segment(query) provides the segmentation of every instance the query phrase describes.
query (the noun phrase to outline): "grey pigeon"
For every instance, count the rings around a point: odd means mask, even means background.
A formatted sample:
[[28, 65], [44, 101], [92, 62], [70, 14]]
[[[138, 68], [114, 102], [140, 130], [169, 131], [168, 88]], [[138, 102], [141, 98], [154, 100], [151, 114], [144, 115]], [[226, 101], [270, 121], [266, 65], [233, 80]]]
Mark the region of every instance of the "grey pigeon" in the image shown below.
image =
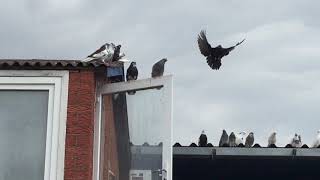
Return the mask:
[[300, 135], [295, 134], [291, 142], [291, 146], [293, 147], [297, 147], [295, 148], [300, 147], [302, 146], [301, 137]]
[[268, 147], [272, 146], [270, 145], [275, 145], [276, 143], [276, 132], [273, 132], [268, 139]]
[[230, 136], [229, 137], [229, 145], [230, 147], [234, 147], [237, 146], [236, 143], [236, 137], [234, 133], [235, 132], [231, 132]]
[[162, 59], [153, 65], [152, 70], [151, 76], [154, 78], [154, 77], [158, 77], [163, 76], [164, 70], [164, 66], [167, 61], [167, 60], [168, 59], [164, 58]]
[[[126, 77], [127, 81], [137, 80], [138, 76], [138, 70], [136, 66], [136, 62], [131, 62], [131, 63], [127, 70]], [[131, 95], [135, 94], [135, 91], [128, 91], [128, 94]]]
[[246, 139], [245, 143], [245, 147], [252, 147], [252, 146], [254, 142], [254, 136], [253, 132], [250, 132]]
[[86, 58], [81, 62], [91, 62], [106, 63], [107, 61], [111, 61], [113, 57], [115, 49], [115, 45], [114, 47], [113, 44], [105, 43], [105, 44], [101, 46], [101, 47], [91, 54]]
[[227, 130], [223, 130], [219, 143], [219, 147], [223, 147], [222, 146], [229, 143], [229, 137], [226, 131]]
[[316, 148], [320, 146], [320, 130], [317, 131], [317, 135], [316, 139], [313, 144], [312, 147]]
[[212, 69], [217, 70], [220, 68], [221, 64], [221, 60], [223, 57], [228, 55], [234, 48], [242, 43], [245, 39], [244, 39], [240, 42], [239, 42], [235, 45], [228, 48], [224, 48], [220, 45], [216, 46], [217, 47], [212, 48], [208, 41], [206, 37], [206, 33], [203, 29], [198, 36], [198, 44], [201, 54], [205, 56], [208, 64]]
[[201, 147], [206, 147], [207, 145], [207, 137], [204, 131], [205, 130], [203, 130], [199, 138], [198, 142], [198, 146]]

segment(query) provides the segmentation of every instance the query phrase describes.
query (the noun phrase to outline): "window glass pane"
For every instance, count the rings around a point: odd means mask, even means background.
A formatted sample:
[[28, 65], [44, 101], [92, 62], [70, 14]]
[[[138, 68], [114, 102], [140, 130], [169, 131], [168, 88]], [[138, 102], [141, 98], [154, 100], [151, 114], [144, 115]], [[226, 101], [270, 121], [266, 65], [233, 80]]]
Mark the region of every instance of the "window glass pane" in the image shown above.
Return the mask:
[[136, 180], [140, 179], [145, 180], [161, 180], [166, 178], [166, 171], [162, 171], [163, 167], [164, 159], [171, 159], [164, 152], [168, 151], [167, 147], [171, 147], [170, 141], [171, 137], [171, 126], [170, 119], [166, 119], [167, 108], [165, 106], [165, 101], [172, 101], [166, 98], [163, 88], [159, 89], [153, 89], [137, 91], [132, 91], [121, 93], [117, 93], [109, 95], [105, 95], [103, 99], [103, 125], [104, 129], [102, 138], [104, 142], [102, 159], [102, 180], [110, 180], [106, 174], [111, 171], [118, 180]]
[[44, 175], [45, 155], [46, 131], [48, 107], [48, 91], [31, 91], [23, 90], [19, 91], [7, 90], [0, 90], [0, 179], [7, 180], [43, 180]]

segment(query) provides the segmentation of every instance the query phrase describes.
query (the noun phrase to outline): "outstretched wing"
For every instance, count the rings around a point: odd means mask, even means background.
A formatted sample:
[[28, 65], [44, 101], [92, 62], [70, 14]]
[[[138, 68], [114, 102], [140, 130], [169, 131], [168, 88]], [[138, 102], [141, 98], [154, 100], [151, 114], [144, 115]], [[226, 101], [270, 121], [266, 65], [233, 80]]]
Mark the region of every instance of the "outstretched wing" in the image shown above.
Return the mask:
[[105, 45], [102, 45], [101, 47], [87, 57], [93, 57], [98, 54], [99, 54], [106, 49]]
[[202, 54], [207, 57], [208, 56], [210, 55], [211, 46], [208, 42], [206, 36], [206, 32], [203, 30], [201, 30], [200, 34], [198, 36], [198, 44], [201, 54]]

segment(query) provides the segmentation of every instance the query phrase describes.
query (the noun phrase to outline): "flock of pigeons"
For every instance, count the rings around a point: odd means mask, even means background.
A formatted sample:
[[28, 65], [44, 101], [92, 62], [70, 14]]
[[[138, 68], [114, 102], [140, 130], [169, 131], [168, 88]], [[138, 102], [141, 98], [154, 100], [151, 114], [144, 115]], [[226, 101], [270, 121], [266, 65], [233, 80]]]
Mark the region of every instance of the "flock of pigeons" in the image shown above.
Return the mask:
[[[198, 36], [198, 41], [197, 39], [198, 44], [201, 54], [205, 56], [207, 60], [208, 65], [213, 69], [218, 70], [221, 65], [221, 59], [225, 56], [229, 54], [234, 48], [242, 43], [245, 39], [238, 43], [234, 46], [228, 48], [224, 48], [220, 45], [213, 48], [211, 46], [207, 40], [206, 33], [203, 29]], [[116, 45], [112, 43], [104, 43], [101, 47], [91, 54], [81, 61], [83, 62], [87, 62], [99, 64], [104, 64], [110, 62], [129, 62], [129, 60], [125, 59], [125, 54], [120, 52], [121, 48], [121, 45]], [[164, 58], [159, 61], [153, 65], [152, 70], [151, 77], [158, 77], [163, 75], [164, 71], [164, 66], [168, 59]], [[138, 70], [136, 66], [136, 62], [131, 62], [130, 66], [128, 67], [126, 77], [127, 81], [136, 80], [138, 77]]]
[[[129, 60], [125, 59], [125, 54], [120, 52], [121, 46], [122, 45], [117, 45], [117, 46], [112, 43], [105, 43], [105, 44], [101, 46], [101, 47], [91, 54], [81, 61], [83, 62], [87, 62], [99, 64], [103, 64], [111, 62], [118, 62], [116, 61], [123, 62], [129, 62]], [[168, 59], [164, 58], [159, 61], [153, 65], [152, 70], [151, 76], [154, 78], [156, 77], [163, 76], [164, 70], [164, 66]], [[127, 70], [126, 77], [127, 81], [136, 80], [137, 80], [138, 76], [138, 70], [136, 66], [136, 62], [131, 62], [131, 63]]]
[[[250, 131], [249, 135], [245, 138], [246, 134], [245, 132], [241, 132], [237, 134], [236, 135], [233, 131], [229, 136], [226, 131], [227, 130], [223, 130], [219, 143], [219, 147], [236, 147], [241, 145], [241, 144], [248, 148], [253, 146], [254, 144], [254, 133]], [[290, 143], [291, 146], [296, 148], [301, 147], [302, 147], [302, 142], [301, 135], [295, 134]], [[204, 131], [202, 131], [198, 141], [198, 146], [200, 147], [204, 147], [208, 146], [207, 136], [206, 135]], [[268, 147], [276, 147], [276, 132], [274, 132], [269, 136], [268, 141]], [[317, 134], [316, 139], [312, 145], [312, 147], [317, 148], [320, 146], [320, 130], [318, 130]]]
[[[199, 49], [202, 55], [206, 57], [207, 63], [212, 69], [216, 70], [220, 69], [221, 65], [221, 59], [226, 56], [239, 45], [244, 42], [245, 39], [239, 42], [235, 45], [228, 48], [224, 48], [220, 45], [212, 48], [206, 37], [206, 33], [203, 29], [198, 36], [197, 42], [198, 42]], [[122, 62], [129, 62], [129, 60], [125, 59], [125, 54], [120, 52], [121, 45], [117, 45], [117, 46], [112, 43], [106, 43], [98, 49], [87, 57], [81, 62], [88, 62], [102, 64], [119, 61]], [[245, 147], [252, 147], [254, 143], [254, 133], [250, 131], [249, 135], [245, 138], [246, 134], [245, 132], [241, 132], [236, 135], [233, 131], [229, 136], [225, 130], [223, 130], [219, 143], [220, 148], [221, 147], [225, 146], [230, 147], [238, 146], [243, 143]], [[164, 66], [168, 59], [164, 58], [157, 62], [153, 65], [152, 70], [151, 77], [153, 78], [163, 76], [164, 70]], [[127, 70], [126, 77], [127, 81], [137, 80], [138, 76], [138, 70], [136, 66], [136, 62], [131, 62], [131, 63]], [[297, 134], [295, 134], [290, 143], [292, 147], [301, 147], [302, 143], [301, 136]], [[198, 145], [201, 147], [207, 146], [207, 137], [203, 131], [199, 138]], [[276, 142], [276, 134], [277, 133], [273, 132], [268, 139], [268, 147], [275, 146]], [[316, 147], [320, 146], [320, 129], [319, 131], [316, 140], [312, 146], [312, 147]], [[127, 93], [131, 94], [136, 93], [133, 91]]]

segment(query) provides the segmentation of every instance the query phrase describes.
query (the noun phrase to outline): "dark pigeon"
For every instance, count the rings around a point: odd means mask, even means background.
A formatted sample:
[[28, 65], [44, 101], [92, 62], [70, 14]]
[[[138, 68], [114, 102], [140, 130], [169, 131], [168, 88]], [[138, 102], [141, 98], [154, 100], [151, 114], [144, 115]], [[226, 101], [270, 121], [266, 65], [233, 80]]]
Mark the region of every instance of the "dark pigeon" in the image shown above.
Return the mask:
[[220, 45], [217, 46], [213, 48], [211, 46], [208, 42], [206, 37], [206, 33], [203, 29], [198, 36], [198, 44], [201, 54], [205, 56], [208, 64], [212, 69], [217, 70], [220, 68], [221, 64], [221, 60], [223, 57], [228, 55], [234, 48], [242, 43], [245, 39], [244, 39], [240, 42], [239, 42], [234, 46], [232, 46], [228, 48], [224, 48]]
[[235, 132], [231, 132], [231, 134], [229, 136], [229, 146], [232, 147], [236, 147], [237, 146], [236, 143], [236, 137], [234, 133]]
[[[136, 66], [136, 62], [131, 62], [131, 63], [127, 70], [126, 77], [127, 81], [137, 80], [138, 76], [138, 70]], [[135, 94], [135, 91], [128, 91], [128, 94], [131, 95]]]
[[168, 59], [164, 58], [162, 59], [153, 65], [152, 70], [151, 76], [154, 78], [157, 77], [163, 76], [164, 70], [164, 66], [167, 61], [167, 60]]
[[254, 136], [253, 132], [250, 132], [246, 139], [245, 143], [245, 147], [252, 147], [252, 146], [254, 143]]
[[116, 45], [118, 46], [115, 46], [114, 54], [112, 60], [112, 62], [118, 61], [121, 57], [120, 54], [121, 45]]
[[207, 145], [207, 137], [204, 131], [203, 130], [199, 138], [198, 142], [198, 146], [201, 147], [206, 147]]
[[224, 145], [228, 145], [229, 143], [229, 137], [226, 131], [227, 130], [223, 130], [219, 143], [219, 147], [223, 147]]

